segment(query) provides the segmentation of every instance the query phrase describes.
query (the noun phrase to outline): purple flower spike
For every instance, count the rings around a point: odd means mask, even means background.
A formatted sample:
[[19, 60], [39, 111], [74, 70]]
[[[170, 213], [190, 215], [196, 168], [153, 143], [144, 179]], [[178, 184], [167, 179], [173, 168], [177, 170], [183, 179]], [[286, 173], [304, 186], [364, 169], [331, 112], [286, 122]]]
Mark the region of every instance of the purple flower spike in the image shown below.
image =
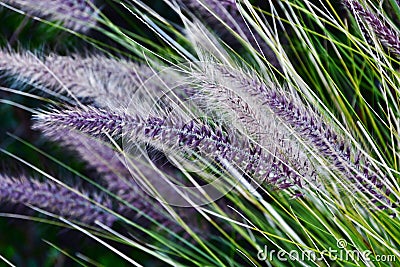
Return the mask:
[[[108, 213], [100, 207], [91, 202], [85, 198], [75, 193], [68, 189], [49, 181], [44, 182], [40, 182], [23, 177], [18, 179], [12, 178], [2, 175], [0, 175], [0, 202], [7, 202], [17, 204], [28, 204], [33, 206], [55, 214], [61, 216], [71, 219], [77, 220], [83, 223], [92, 224], [97, 220], [107, 225], [111, 226], [116, 219], [116, 217]], [[111, 208], [111, 203], [109, 199], [103, 196], [95, 195], [90, 197], [96, 202], [108, 208]]]
[[400, 57], [400, 39], [399, 37], [400, 33], [396, 31], [387, 25], [376, 15], [363, 7], [359, 2], [351, 0], [344, 0], [344, 3], [349, 10], [355, 15], [359, 16], [367, 22], [367, 23], [373, 30], [376, 35], [382, 43], [385, 46], [398, 57]]
[[[121, 59], [110, 58], [105, 56], [97, 55], [83, 57], [78, 55], [64, 56], [52, 54], [43, 57], [37, 56], [32, 53], [22, 52], [19, 53], [0, 49], [0, 70], [5, 72], [7, 75], [14, 76], [23, 81], [36, 87], [43, 88], [51, 92], [72, 94], [76, 98], [93, 100], [97, 106], [113, 108], [123, 106], [128, 106], [131, 99], [142, 84], [142, 81], [147, 79], [154, 74], [151, 68]], [[160, 90], [156, 85], [148, 85], [155, 91]]]
[[125, 114], [107, 111], [106, 110], [92, 107], [86, 107], [82, 109], [73, 108], [65, 110], [52, 110], [52, 112], [47, 112], [35, 117], [41, 122], [36, 124], [35, 128], [52, 131], [50, 130], [54, 129], [50, 126], [58, 126], [61, 128], [68, 128], [77, 130], [95, 136], [103, 135], [105, 132], [113, 136], [117, 136], [122, 134], [123, 128], [129, 124], [136, 126], [140, 123], [139, 118], [134, 118]]
[[342, 137], [338, 136], [330, 125], [325, 123], [324, 119], [316, 112], [312, 110], [299, 100], [272, 87], [269, 87], [256, 78], [250, 77], [242, 77], [226, 69], [222, 72], [232, 79], [242, 84], [243, 88], [247, 88], [248, 92], [253, 94], [258, 97], [263, 106], [270, 110], [283, 122], [292, 129], [294, 134], [305, 141], [307, 145], [314, 149], [330, 162], [335, 172], [339, 172], [341, 176], [350, 181], [352, 186], [361, 192], [367, 193], [375, 199], [379, 199], [386, 208], [397, 206], [400, 201], [399, 199], [392, 200], [386, 192], [390, 193], [390, 190], [386, 190], [383, 185], [382, 176], [378, 176], [379, 170], [370, 166], [369, 161], [361, 153], [355, 152], [352, 146]]
[[93, 6], [93, 0], [22, 0], [6, 0], [2, 2], [17, 6], [26, 12], [34, 15], [47, 17], [53, 20], [62, 21], [64, 26], [74, 31], [85, 32], [96, 25], [98, 13]]
[[[298, 170], [302, 176], [301, 169], [292, 170], [292, 164], [278, 154], [265, 153], [260, 147], [255, 146], [246, 138], [236, 138], [234, 133], [224, 131], [220, 128], [213, 128], [208, 125], [193, 121], [185, 123], [176, 118], [163, 118], [151, 116], [146, 119], [124, 113], [121, 114], [92, 107], [82, 108], [72, 108], [65, 110], [55, 110], [36, 116], [37, 120], [34, 127], [46, 131], [52, 131], [56, 129], [75, 129], [91, 135], [98, 136], [105, 132], [113, 136], [118, 136], [122, 134], [136, 142], [149, 143], [161, 149], [180, 151], [194, 150], [201, 155], [217, 162], [223, 158], [234, 164], [240, 169], [260, 180], [278, 187], [283, 183], [285, 188], [298, 183]], [[123, 126], [125, 131], [122, 131]]]

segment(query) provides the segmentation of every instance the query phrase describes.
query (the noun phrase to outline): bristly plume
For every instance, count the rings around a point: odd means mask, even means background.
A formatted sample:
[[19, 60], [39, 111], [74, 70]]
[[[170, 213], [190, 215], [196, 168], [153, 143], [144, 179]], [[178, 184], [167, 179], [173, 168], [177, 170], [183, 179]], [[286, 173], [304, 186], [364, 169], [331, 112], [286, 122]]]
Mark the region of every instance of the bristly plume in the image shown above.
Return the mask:
[[373, 31], [376, 35], [381, 43], [385, 46], [395, 55], [400, 58], [400, 32], [394, 29], [388, 25], [383, 21], [376, 15], [370, 11], [364, 8], [359, 2], [352, 0], [344, 0], [344, 3], [349, 10], [355, 15], [357, 19], [363, 19], [371, 27]]
[[153, 116], [144, 119], [138, 115], [133, 116], [125, 113], [119, 113], [89, 107], [85, 109], [73, 108], [62, 110], [53, 110], [36, 116], [35, 128], [44, 129], [75, 129], [91, 135], [97, 136], [107, 133], [113, 136], [119, 136], [123, 134], [135, 142], [143, 142], [148, 143], [166, 152], [175, 151], [184, 151], [191, 150], [199, 153], [210, 160], [218, 162], [222, 159], [226, 159], [247, 175], [253, 175], [260, 183], [265, 182], [278, 188], [283, 189], [296, 185], [301, 189], [304, 185], [303, 176], [314, 172], [305, 166], [297, 166], [291, 162], [296, 161], [280, 154], [276, 148], [271, 152], [264, 151], [261, 147], [245, 138], [241, 138], [233, 132], [228, 131], [192, 120], [188, 122], [184, 122], [175, 117], [164, 118]]
[[287, 165], [288, 170], [292, 168], [293, 170], [298, 172], [301, 179], [312, 183], [317, 187], [321, 186], [317, 176], [318, 171], [316, 167], [311, 165], [310, 158], [306, 150], [300, 142], [293, 137], [293, 133], [287, 129], [275, 114], [269, 110], [265, 109], [262, 102], [256, 100], [253, 93], [249, 92], [242, 84], [239, 77], [242, 73], [238, 71], [236, 74], [238, 79], [234, 80], [223, 71], [224, 67], [215, 62], [212, 64], [208, 64], [202, 61], [201, 71], [197, 70], [192, 70], [190, 74], [190, 79], [191, 86], [195, 88], [195, 94], [190, 98], [195, 102], [209, 112], [211, 117], [215, 118], [227, 127], [233, 127], [239, 129], [243, 135], [249, 137], [249, 141], [254, 147], [258, 147], [264, 153], [269, 153]]
[[[7, 202], [13, 204], [28, 204], [63, 217], [80, 221], [80, 222], [93, 225], [96, 220], [110, 226], [116, 221], [116, 217], [85, 198], [66, 188], [49, 181], [41, 182], [23, 177], [18, 178], [11, 178], [0, 174], [0, 202]], [[98, 195], [87, 196], [94, 201], [110, 209], [111, 205], [110, 199], [104, 196]]]
[[368, 193], [372, 202], [379, 202], [379, 208], [388, 208], [397, 207], [399, 200], [397, 199], [393, 201], [390, 197], [391, 192], [386, 181], [382, 177], [378, 169], [374, 168], [362, 154], [354, 151], [353, 147], [346, 141], [344, 137], [339, 136], [333, 128], [316, 112], [306, 105], [299, 99], [261, 81], [256, 75], [244, 74], [243, 71], [238, 71], [222, 67], [218, 67], [220, 72], [218, 75], [224, 77], [226, 84], [236, 85], [235, 89], [245, 90], [253, 96], [254, 103], [258, 103], [265, 109], [264, 112], [272, 112], [279, 121], [291, 129], [291, 133], [302, 141], [319, 155], [323, 156], [324, 160], [328, 160], [333, 169], [340, 172], [342, 177], [350, 181], [350, 185], [355, 187], [358, 191]]
[[38, 0], [4, 0], [3, 2], [16, 6], [29, 14], [56, 21], [61, 21], [64, 27], [74, 31], [84, 33], [96, 26], [98, 17], [98, 11], [94, 5], [95, 0], [54, 0], [50, 1]]
[[[180, 0], [180, 2], [196, 15], [200, 17], [203, 21], [218, 34], [221, 36], [221, 39], [234, 49], [241, 47], [241, 42], [233, 35], [231, 31], [235, 32], [251, 45], [257, 52], [261, 54], [276, 68], [280, 68], [280, 64], [275, 54], [265, 41], [252, 26], [245, 22], [235, 0], [207, 0], [203, 1], [197, 0]], [[221, 19], [229, 28], [229, 29], [218, 20]]]
[[[83, 57], [78, 55], [62, 56], [52, 54], [42, 58], [40, 58], [31, 53], [24, 53], [8, 52], [4, 50], [0, 50], [0, 69], [22, 81], [35, 85], [44, 87], [48, 90], [58, 92], [68, 92], [77, 98], [87, 98], [92, 99], [99, 106], [106, 106], [112, 108], [124, 106], [128, 106], [130, 101], [136, 90], [143, 82], [154, 74], [151, 68], [142, 66], [132, 62], [120, 59], [109, 58], [104, 56], [91, 56]], [[147, 86], [156, 90], [157, 86]]]

